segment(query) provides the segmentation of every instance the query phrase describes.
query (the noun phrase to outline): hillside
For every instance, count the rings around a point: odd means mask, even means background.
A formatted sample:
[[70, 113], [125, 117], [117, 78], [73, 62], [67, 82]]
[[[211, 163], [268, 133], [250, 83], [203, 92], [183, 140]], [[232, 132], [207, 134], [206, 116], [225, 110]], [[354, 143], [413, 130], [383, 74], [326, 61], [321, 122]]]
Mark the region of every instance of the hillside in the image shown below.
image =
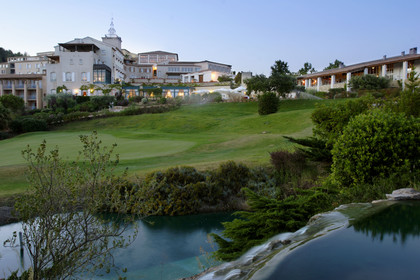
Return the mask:
[[131, 175], [137, 174], [141, 175], [156, 169], [163, 169], [174, 166], [188, 165], [200, 168], [216, 167], [221, 161], [234, 160], [253, 165], [258, 164], [267, 164], [269, 160], [269, 152], [281, 149], [292, 149], [293, 145], [284, 140], [283, 135], [302, 137], [310, 136], [312, 132], [312, 125], [310, 117], [317, 101], [309, 100], [289, 100], [281, 102], [279, 111], [273, 115], [259, 116], [257, 112], [257, 103], [228, 103], [184, 106], [178, 110], [167, 113], [119, 117], [71, 123], [53, 131], [24, 134], [8, 140], [0, 141], [0, 196], [19, 192], [25, 187], [24, 168], [25, 163], [20, 153], [28, 144], [35, 148], [45, 139], [49, 147], [59, 146], [62, 158], [74, 161], [81, 146], [77, 135], [88, 134], [93, 130], [97, 130], [100, 137], [107, 146], [117, 142], [116, 152], [120, 155], [119, 171], [127, 168]]

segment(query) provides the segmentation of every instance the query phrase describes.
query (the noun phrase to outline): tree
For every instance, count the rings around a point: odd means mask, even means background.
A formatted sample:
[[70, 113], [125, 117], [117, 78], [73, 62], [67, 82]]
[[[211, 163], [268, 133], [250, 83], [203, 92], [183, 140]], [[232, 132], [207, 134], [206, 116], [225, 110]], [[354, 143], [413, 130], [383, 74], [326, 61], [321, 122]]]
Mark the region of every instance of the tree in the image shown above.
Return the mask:
[[251, 93], [252, 91], [259, 92], [265, 92], [270, 91], [270, 87], [268, 78], [265, 75], [261, 74], [253, 77], [244, 81], [247, 87], [247, 93]]
[[307, 62], [305, 62], [303, 68], [299, 69], [298, 74], [299, 75], [306, 75], [306, 74], [315, 72], [317, 71], [313, 68], [311, 63]]
[[293, 90], [296, 86], [296, 78], [290, 74], [286, 74], [274, 73], [270, 76], [269, 81], [270, 91], [276, 92], [278, 95], [284, 97], [286, 93], [288, 93]]
[[277, 60], [273, 66], [271, 66], [271, 75], [276, 74], [284, 75], [291, 74], [290, 70], [289, 72], [288, 63], [286, 62], [284, 62], [280, 60]]
[[14, 53], [10, 50], [5, 50], [4, 48], [0, 47], [0, 62], [6, 62], [8, 57], [24, 56], [20, 52]]
[[236, 85], [240, 85], [242, 81], [242, 72], [238, 72], [235, 77], [234, 80], [234, 81]]
[[0, 101], [3, 105], [4, 107], [8, 108], [11, 112], [18, 113], [24, 109], [24, 100], [21, 98], [17, 96], [15, 96], [11, 94], [7, 94], [0, 97]]
[[2, 130], [7, 129], [9, 121], [11, 120], [10, 112], [8, 108], [6, 108], [0, 101], [0, 130]]
[[129, 224], [125, 219], [118, 222], [110, 222], [105, 215], [99, 214], [107, 209], [125, 213], [128, 203], [125, 203], [125, 197], [130, 197], [119, 188], [121, 178], [113, 176], [113, 170], [118, 162], [118, 155], [113, 161], [111, 158], [115, 144], [111, 148], [103, 147], [97, 137], [97, 133], [93, 132], [90, 136], [79, 136], [83, 146], [78, 162], [66, 162], [60, 158], [58, 148], [53, 149], [48, 153], [45, 139], [35, 153], [29, 146], [21, 153], [29, 165], [28, 178], [30, 185], [30, 191], [17, 200], [15, 207], [22, 222], [24, 244], [31, 259], [33, 279], [62, 279], [73, 278], [89, 271], [94, 272], [97, 268], [109, 269], [113, 267], [112, 250], [127, 246], [132, 239], [124, 239], [121, 235]]
[[336, 59], [334, 62], [329, 64], [330, 65], [326, 67], [325, 66], [324, 71], [326, 70], [338, 68], [341, 66], [339, 65], [344, 65], [344, 63], [343, 62]]

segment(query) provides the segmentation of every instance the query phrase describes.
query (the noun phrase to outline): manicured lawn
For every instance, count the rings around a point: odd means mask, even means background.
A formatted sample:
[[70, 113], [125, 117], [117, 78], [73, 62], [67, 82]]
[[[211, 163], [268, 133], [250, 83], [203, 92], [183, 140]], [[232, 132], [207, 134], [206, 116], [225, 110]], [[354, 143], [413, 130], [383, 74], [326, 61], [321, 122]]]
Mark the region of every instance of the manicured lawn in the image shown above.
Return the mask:
[[111, 145], [117, 143], [116, 153], [120, 154], [120, 163], [118, 171], [122, 171], [127, 167], [131, 175], [142, 175], [153, 170], [162, 169], [174, 166], [187, 165], [203, 168], [215, 167], [223, 161], [232, 160], [243, 162], [249, 164], [267, 164], [269, 160], [269, 152], [281, 149], [292, 149], [293, 145], [284, 140], [283, 135], [303, 137], [312, 135], [310, 116], [318, 101], [306, 100], [281, 101], [279, 113], [260, 117], [257, 112], [257, 103], [228, 103], [184, 106], [180, 109], [169, 113], [119, 117], [72, 123], [48, 132], [28, 133], [11, 139], [0, 141], [0, 196], [21, 192], [27, 185], [24, 174], [25, 164], [20, 152], [29, 144], [35, 149], [45, 138], [48, 147], [58, 146], [62, 159], [75, 160], [81, 147], [78, 135], [89, 134], [94, 130], [98, 131], [98, 135], [105, 145]]

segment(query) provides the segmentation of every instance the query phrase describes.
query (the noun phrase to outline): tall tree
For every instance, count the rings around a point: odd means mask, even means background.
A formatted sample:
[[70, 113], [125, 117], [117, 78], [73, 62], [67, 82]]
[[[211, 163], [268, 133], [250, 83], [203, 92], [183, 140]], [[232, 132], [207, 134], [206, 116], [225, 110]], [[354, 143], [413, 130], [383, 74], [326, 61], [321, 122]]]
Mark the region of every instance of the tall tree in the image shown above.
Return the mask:
[[276, 74], [284, 75], [292, 73], [289, 71], [288, 64], [287, 62], [280, 61], [282, 60], [277, 60], [273, 66], [271, 66], [271, 75]]
[[8, 57], [21, 56], [23, 56], [20, 52], [14, 53], [10, 50], [5, 50], [4, 48], [0, 47], [0, 62], [6, 62]]
[[270, 91], [271, 87], [270, 89], [269, 79], [263, 74], [261, 74], [253, 77], [244, 81], [247, 87], [247, 93], [249, 93], [249, 94], [253, 91], [257, 92], [255, 93], [261, 92], [265, 92]]
[[305, 75], [309, 73], [313, 73], [317, 71], [313, 68], [313, 67], [311, 63], [307, 62], [305, 62], [303, 67], [300, 70], [299, 68], [298, 74], [301, 75]]
[[325, 67], [324, 70], [326, 70], [338, 68], [341, 66], [339, 65], [343, 65], [345, 64], [341, 61], [337, 59], [334, 62], [329, 64], [329, 66]]

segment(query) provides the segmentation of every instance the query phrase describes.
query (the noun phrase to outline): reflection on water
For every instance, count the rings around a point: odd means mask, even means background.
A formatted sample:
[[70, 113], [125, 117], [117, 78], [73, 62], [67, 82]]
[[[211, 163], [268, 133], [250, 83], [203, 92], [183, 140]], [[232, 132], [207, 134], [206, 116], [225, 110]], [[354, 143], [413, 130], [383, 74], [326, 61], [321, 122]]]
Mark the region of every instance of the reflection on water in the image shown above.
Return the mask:
[[[211, 252], [216, 249], [208, 242], [207, 235], [212, 232], [219, 233], [223, 230], [222, 222], [233, 220], [230, 213], [219, 213], [217, 214], [207, 214], [171, 217], [150, 217], [138, 221], [138, 235], [134, 242], [127, 248], [119, 249], [114, 252], [115, 264], [119, 267], [128, 269], [127, 274], [123, 275], [130, 279], [155, 279], [170, 280], [190, 276], [201, 272], [204, 268], [200, 267], [196, 257], [200, 257], [200, 263], [205, 266], [208, 260], [202, 257], [202, 251]], [[21, 267], [29, 268], [30, 263], [27, 255], [22, 261], [20, 257], [19, 248], [7, 248], [0, 246], [0, 279], [7, 276], [13, 271]], [[13, 231], [22, 230], [19, 223], [0, 227], [0, 236], [1, 242], [10, 237]], [[116, 275], [105, 275], [96, 279], [117, 279]], [[129, 229], [126, 234], [132, 234]]]
[[401, 202], [390, 206], [379, 212], [367, 217], [353, 221], [349, 227], [334, 231], [328, 235], [311, 241], [304, 245], [293, 250], [273, 268], [269, 276], [260, 279], [314, 280], [318, 279], [329, 280], [342, 279], [346, 280], [365, 279], [379, 279], [383, 280], [406, 279], [419, 279], [420, 241], [420, 202]]
[[392, 236], [392, 240], [395, 242], [400, 242], [404, 244], [409, 236], [414, 237], [420, 236], [420, 204], [416, 202], [405, 202], [392, 205], [378, 213], [372, 215], [352, 222], [351, 225], [355, 231], [363, 233], [372, 238], [372, 240], [378, 240], [383, 241], [386, 235]]

